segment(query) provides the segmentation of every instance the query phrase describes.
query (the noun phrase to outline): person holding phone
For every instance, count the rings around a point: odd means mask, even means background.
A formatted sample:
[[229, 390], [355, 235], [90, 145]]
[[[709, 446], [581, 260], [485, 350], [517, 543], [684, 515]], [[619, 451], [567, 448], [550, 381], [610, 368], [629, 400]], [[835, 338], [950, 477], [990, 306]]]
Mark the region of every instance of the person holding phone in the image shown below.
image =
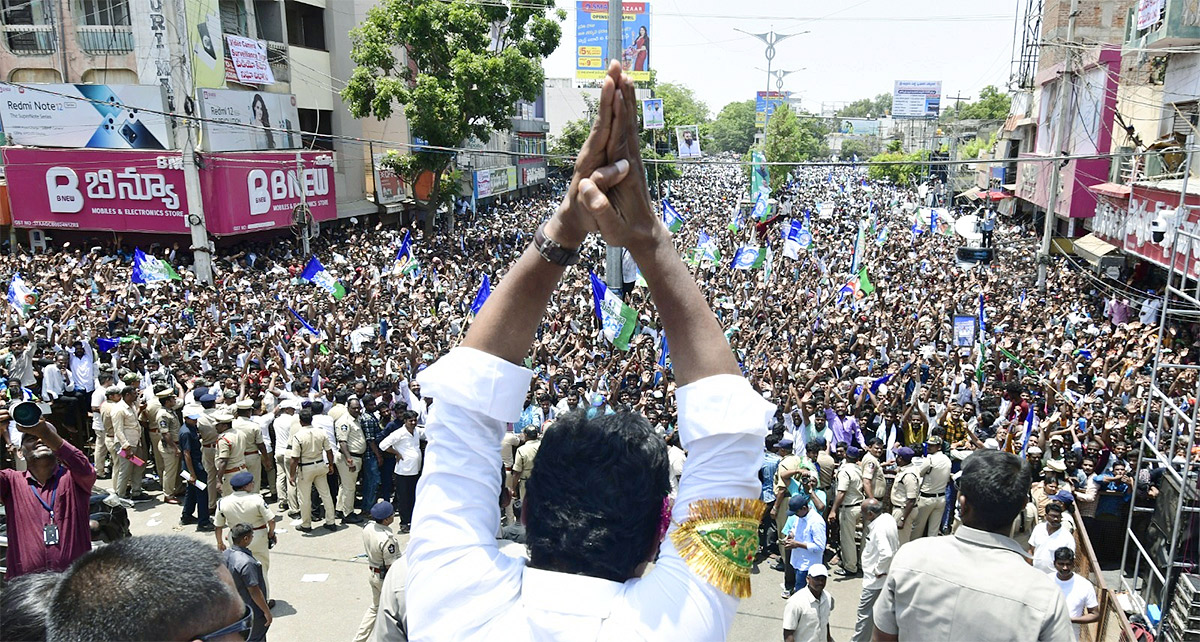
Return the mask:
[[27, 470], [0, 469], [0, 502], [4, 505], [8, 522], [7, 579], [31, 573], [64, 570], [75, 560], [91, 549], [89, 502], [96, 475], [95, 468], [84, 453], [60, 437], [53, 425], [39, 416], [24, 419], [33, 425], [21, 425], [11, 418], [7, 404], [0, 411], [0, 424], [13, 424], [21, 435], [20, 449], [27, 464]]

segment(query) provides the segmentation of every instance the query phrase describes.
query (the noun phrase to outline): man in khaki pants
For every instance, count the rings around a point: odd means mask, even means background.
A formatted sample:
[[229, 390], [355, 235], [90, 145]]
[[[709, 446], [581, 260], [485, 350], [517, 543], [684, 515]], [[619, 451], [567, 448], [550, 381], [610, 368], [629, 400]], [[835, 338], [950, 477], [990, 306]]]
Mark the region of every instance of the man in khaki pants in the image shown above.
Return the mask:
[[[112, 414], [112, 420], [117, 447], [116, 471], [114, 493], [123, 498], [146, 499], [141, 486], [147, 453], [142, 442], [142, 428], [138, 419], [137, 396], [137, 389], [127, 385], [121, 392], [121, 402], [114, 407]], [[139, 465], [134, 463], [135, 458], [143, 462]]]
[[935, 536], [939, 533], [946, 502], [945, 491], [951, 477], [951, 460], [942, 451], [942, 441], [940, 437], [931, 436], [927, 443], [928, 454], [921, 468], [922, 479], [916, 513], [913, 523], [912, 539], [928, 536]]
[[920, 475], [916, 466], [912, 463], [915, 453], [911, 448], [905, 447], [896, 448], [896, 463], [898, 468], [892, 488], [890, 499], [893, 507], [892, 514], [896, 522], [898, 531], [899, 545], [903, 545], [911, 539], [912, 525], [915, 520], [916, 510], [920, 486]]
[[312, 511], [311, 500], [312, 488], [316, 486], [324, 511], [324, 525], [327, 530], [336, 531], [334, 508], [326, 476], [335, 472], [333, 449], [327, 433], [322, 429], [312, 427], [313, 414], [310, 408], [302, 408], [299, 413], [301, 428], [299, 432], [290, 437], [289, 475], [297, 488], [302, 524], [296, 529], [302, 532], [311, 532]]
[[390, 566], [400, 558], [401, 550], [391, 526], [394, 520], [394, 510], [390, 502], [383, 501], [374, 505], [370, 510], [371, 522], [363, 529], [363, 542], [370, 570], [369, 581], [372, 591], [373, 599], [364, 616], [354, 640], [360, 642], [370, 639], [375, 628], [375, 623], [383, 582]]
[[861, 514], [861, 504], [864, 498], [863, 475], [858, 463], [863, 452], [855, 446], [848, 446], [846, 453], [846, 458], [838, 469], [836, 476], [836, 497], [831, 507], [830, 516], [831, 531], [835, 523], [839, 526], [840, 542], [839, 555], [842, 567], [836, 573], [843, 576], [853, 576], [859, 573], [856, 530]]
[[346, 412], [334, 423], [338, 449], [336, 461], [340, 485], [336, 507], [345, 523], [360, 523], [364, 520], [355, 513], [355, 493], [358, 476], [362, 468], [363, 457], [366, 453], [367, 445], [366, 437], [358, 420], [362, 411], [361, 401], [351, 397], [346, 403]]
[[177, 503], [176, 495], [181, 494], [180, 481], [180, 452], [178, 446], [178, 438], [180, 422], [175, 410], [177, 398], [174, 390], [169, 388], [156, 393], [156, 398], [161, 401], [154, 416], [150, 431], [159, 435], [156, 447], [158, 457], [164, 466], [159, 470], [165, 502]]

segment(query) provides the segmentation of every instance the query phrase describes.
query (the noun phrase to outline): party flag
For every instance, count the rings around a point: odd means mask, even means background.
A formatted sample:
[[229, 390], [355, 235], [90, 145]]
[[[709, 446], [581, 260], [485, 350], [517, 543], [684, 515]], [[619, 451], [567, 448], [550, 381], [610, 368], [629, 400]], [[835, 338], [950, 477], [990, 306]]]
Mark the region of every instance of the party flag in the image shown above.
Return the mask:
[[762, 248], [746, 246], [738, 249], [735, 253], [732, 261], [731, 268], [738, 270], [747, 270], [756, 269], [762, 267], [765, 259], [766, 253]]
[[321, 288], [325, 290], [336, 299], [342, 299], [345, 295], [345, 289], [332, 275], [329, 271], [325, 269], [317, 257], [313, 256], [302, 273], [301, 278], [309, 281]]
[[393, 273], [397, 275], [405, 274], [418, 275], [420, 272], [419, 264], [412, 249], [411, 232], [407, 231], [396, 256]]
[[490, 295], [492, 290], [489, 277], [485, 274], [470, 309], [471, 315], [477, 315]]
[[637, 316], [634, 309], [624, 304], [618, 296], [609, 290], [605, 284], [593, 273], [589, 273], [593, 291], [594, 309], [597, 317], [601, 320], [604, 334], [615, 347], [626, 352], [630, 349], [629, 342], [636, 324]]
[[8, 300], [11, 306], [15, 308], [19, 315], [24, 316], [32, 306], [36, 304], [38, 297], [35, 291], [27, 285], [18, 272], [12, 278], [8, 292]]
[[684, 225], [685, 219], [671, 205], [665, 197], [662, 201], [662, 212], [664, 224], [668, 227], [669, 231], [673, 233], [677, 232]]
[[180, 276], [176, 272], [165, 260], [149, 257], [139, 248], [135, 248], [134, 261], [130, 279], [134, 283], [146, 283], [170, 280], [180, 280]]
[[311, 333], [314, 337], [319, 336], [319, 332], [303, 318], [301, 316], [296, 310], [289, 306], [289, 310], [294, 317], [301, 323], [304, 329]]

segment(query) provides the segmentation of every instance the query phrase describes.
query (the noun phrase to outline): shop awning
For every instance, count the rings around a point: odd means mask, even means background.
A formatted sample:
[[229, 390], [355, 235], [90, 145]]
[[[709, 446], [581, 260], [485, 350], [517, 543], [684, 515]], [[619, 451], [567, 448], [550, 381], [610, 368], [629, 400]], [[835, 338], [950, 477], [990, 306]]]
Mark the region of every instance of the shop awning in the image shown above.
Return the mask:
[[1093, 234], [1089, 234], [1081, 238], [1075, 240], [1073, 244], [1075, 253], [1086, 260], [1091, 264], [1095, 266], [1099, 266], [1103, 257], [1118, 250], [1117, 247], [1097, 237]]
[[979, 187], [973, 187], [970, 189], [965, 191], [958, 194], [958, 198], [966, 198], [970, 200], [978, 200], [981, 196], [981, 191]]
[[1128, 198], [1131, 192], [1131, 186], [1107, 182], [1089, 186], [1088, 189], [1092, 192], [1106, 196], [1117, 198]]

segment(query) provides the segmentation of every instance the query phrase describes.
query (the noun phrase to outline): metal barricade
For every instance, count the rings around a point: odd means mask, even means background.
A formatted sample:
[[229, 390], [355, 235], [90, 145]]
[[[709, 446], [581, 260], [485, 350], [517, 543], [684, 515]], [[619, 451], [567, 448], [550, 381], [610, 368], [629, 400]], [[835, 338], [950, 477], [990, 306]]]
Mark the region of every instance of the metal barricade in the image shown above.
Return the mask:
[[1096, 589], [1100, 618], [1097, 622], [1081, 626], [1080, 642], [1134, 642], [1133, 631], [1122, 607], [1114, 592], [1107, 586], [1077, 506], [1072, 503], [1071, 508], [1076, 528], [1075, 532], [1077, 572], [1091, 582]]

